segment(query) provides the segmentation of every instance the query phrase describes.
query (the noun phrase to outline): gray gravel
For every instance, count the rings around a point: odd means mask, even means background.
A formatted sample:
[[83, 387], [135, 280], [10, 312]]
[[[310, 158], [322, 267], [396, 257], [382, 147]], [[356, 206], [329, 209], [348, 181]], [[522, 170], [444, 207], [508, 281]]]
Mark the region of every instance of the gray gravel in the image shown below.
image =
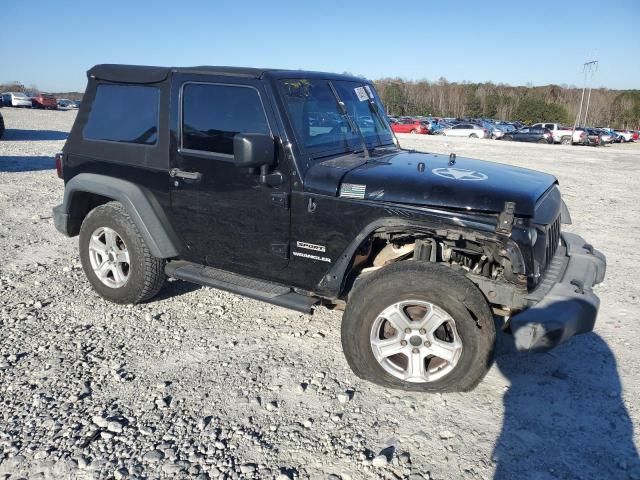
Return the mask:
[[603, 303], [595, 334], [580, 336], [546, 355], [515, 355], [507, 337], [500, 336], [498, 359], [482, 385], [467, 394], [425, 395], [388, 390], [360, 381], [350, 372], [340, 350], [339, 314], [322, 309], [310, 317], [229, 294], [180, 282], [169, 282], [156, 301], [133, 307], [108, 304], [92, 292], [80, 268], [76, 240], [60, 236], [53, 227], [50, 210], [62, 198], [63, 184], [54, 176], [52, 155], [60, 149], [76, 113], [2, 109], [8, 129], [0, 151], [0, 478], [101, 478], [392, 479], [507, 479], [640, 478], [637, 452], [640, 386], [637, 369], [640, 352], [640, 291], [636, 269], [640, 261], [640, 196], [636, 185], [640, 179], [640, 145], [594, 149], [575, 147], [511, 144], [494, 141], [402, 136], [403, 146], [449, 154], [468, 155], [542, 169], [557, 175], [574, 219], [574, 228], [609, 256], [608, 278], [599, 289]]

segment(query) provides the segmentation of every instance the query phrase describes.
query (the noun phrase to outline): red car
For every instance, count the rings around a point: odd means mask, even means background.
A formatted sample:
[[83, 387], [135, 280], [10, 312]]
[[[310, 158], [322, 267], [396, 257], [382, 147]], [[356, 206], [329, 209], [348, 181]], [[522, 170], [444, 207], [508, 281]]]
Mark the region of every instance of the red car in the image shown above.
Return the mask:
[[408, 119], [401, 119], [397, 123], [393, 123], [391, 126], [393, 132], [398, 133], [426, 134], [429, 134], [429, 129], [427, 125], [418, 120]]
[[32, 97], [32, 108], [49, 109], [53, 109], [53, 110], [57, 109], [57, 102], [56, 98], [52, 95], [40, 93]]

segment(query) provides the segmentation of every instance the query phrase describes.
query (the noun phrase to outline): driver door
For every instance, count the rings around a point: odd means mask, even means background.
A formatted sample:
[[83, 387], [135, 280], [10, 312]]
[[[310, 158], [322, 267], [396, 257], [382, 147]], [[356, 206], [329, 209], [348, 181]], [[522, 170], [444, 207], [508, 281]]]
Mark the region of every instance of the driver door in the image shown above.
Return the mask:
[[263, 84], [256, 79], [184, 75], [176, 75], [172, 87], [172, 117], [176, 122], [176, 141], [172, 148], [170, 163], [173, 171], [171, 187], [171, 208], [173, 221], [187, 248], [184, 257], [188, 260], [234, 272], [249, 275], [282, 269], [287, 266], [290, 217], [288, 202], [290, 187], [287, 168], [283, 168], [283, 159], [279, 152], [275, 168], [283, 171], [283, 183], [276, 186], [262, 185], [257, 169], [237, 168], [233, 160], [233, 137], [238, 133], [263, 133], [278, 137], [276, 123]]

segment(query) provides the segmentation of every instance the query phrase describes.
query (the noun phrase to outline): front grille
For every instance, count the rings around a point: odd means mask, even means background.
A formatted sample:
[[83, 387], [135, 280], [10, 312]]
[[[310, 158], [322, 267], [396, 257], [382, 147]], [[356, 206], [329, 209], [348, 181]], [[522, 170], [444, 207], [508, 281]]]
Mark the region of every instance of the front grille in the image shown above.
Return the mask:
[[559, 245], [560, 237], [560, 216], [559, 214], [555, 221], [553, 222], [547, 227], [547, 231], [545, 236], [546, 240], [545, 249], [545, 259], [543, 265], [543, 271], [545, 270], [555, 255], [557, 249]]

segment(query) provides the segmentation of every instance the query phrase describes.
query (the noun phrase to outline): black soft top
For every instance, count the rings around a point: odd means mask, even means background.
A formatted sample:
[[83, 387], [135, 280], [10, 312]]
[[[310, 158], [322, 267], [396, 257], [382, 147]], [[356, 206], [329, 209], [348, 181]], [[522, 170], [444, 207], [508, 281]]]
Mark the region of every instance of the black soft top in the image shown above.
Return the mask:
[[110, 82], [135, 83], [159, 83], [164, 81], [173, 73], [187, 73], [232, 76], [254, 78], [262, 78], [266, 73], [276, 78], [320, 78], [349, 80], [370, 83], [362, 78], [350, 75], [311, 71], [297, 70], [288, 70], [268, 68], [258, 68], [215, 66], [171, 67], [107, 64], [99, 64], [90, 69], [87, 73], [89, 78]]

